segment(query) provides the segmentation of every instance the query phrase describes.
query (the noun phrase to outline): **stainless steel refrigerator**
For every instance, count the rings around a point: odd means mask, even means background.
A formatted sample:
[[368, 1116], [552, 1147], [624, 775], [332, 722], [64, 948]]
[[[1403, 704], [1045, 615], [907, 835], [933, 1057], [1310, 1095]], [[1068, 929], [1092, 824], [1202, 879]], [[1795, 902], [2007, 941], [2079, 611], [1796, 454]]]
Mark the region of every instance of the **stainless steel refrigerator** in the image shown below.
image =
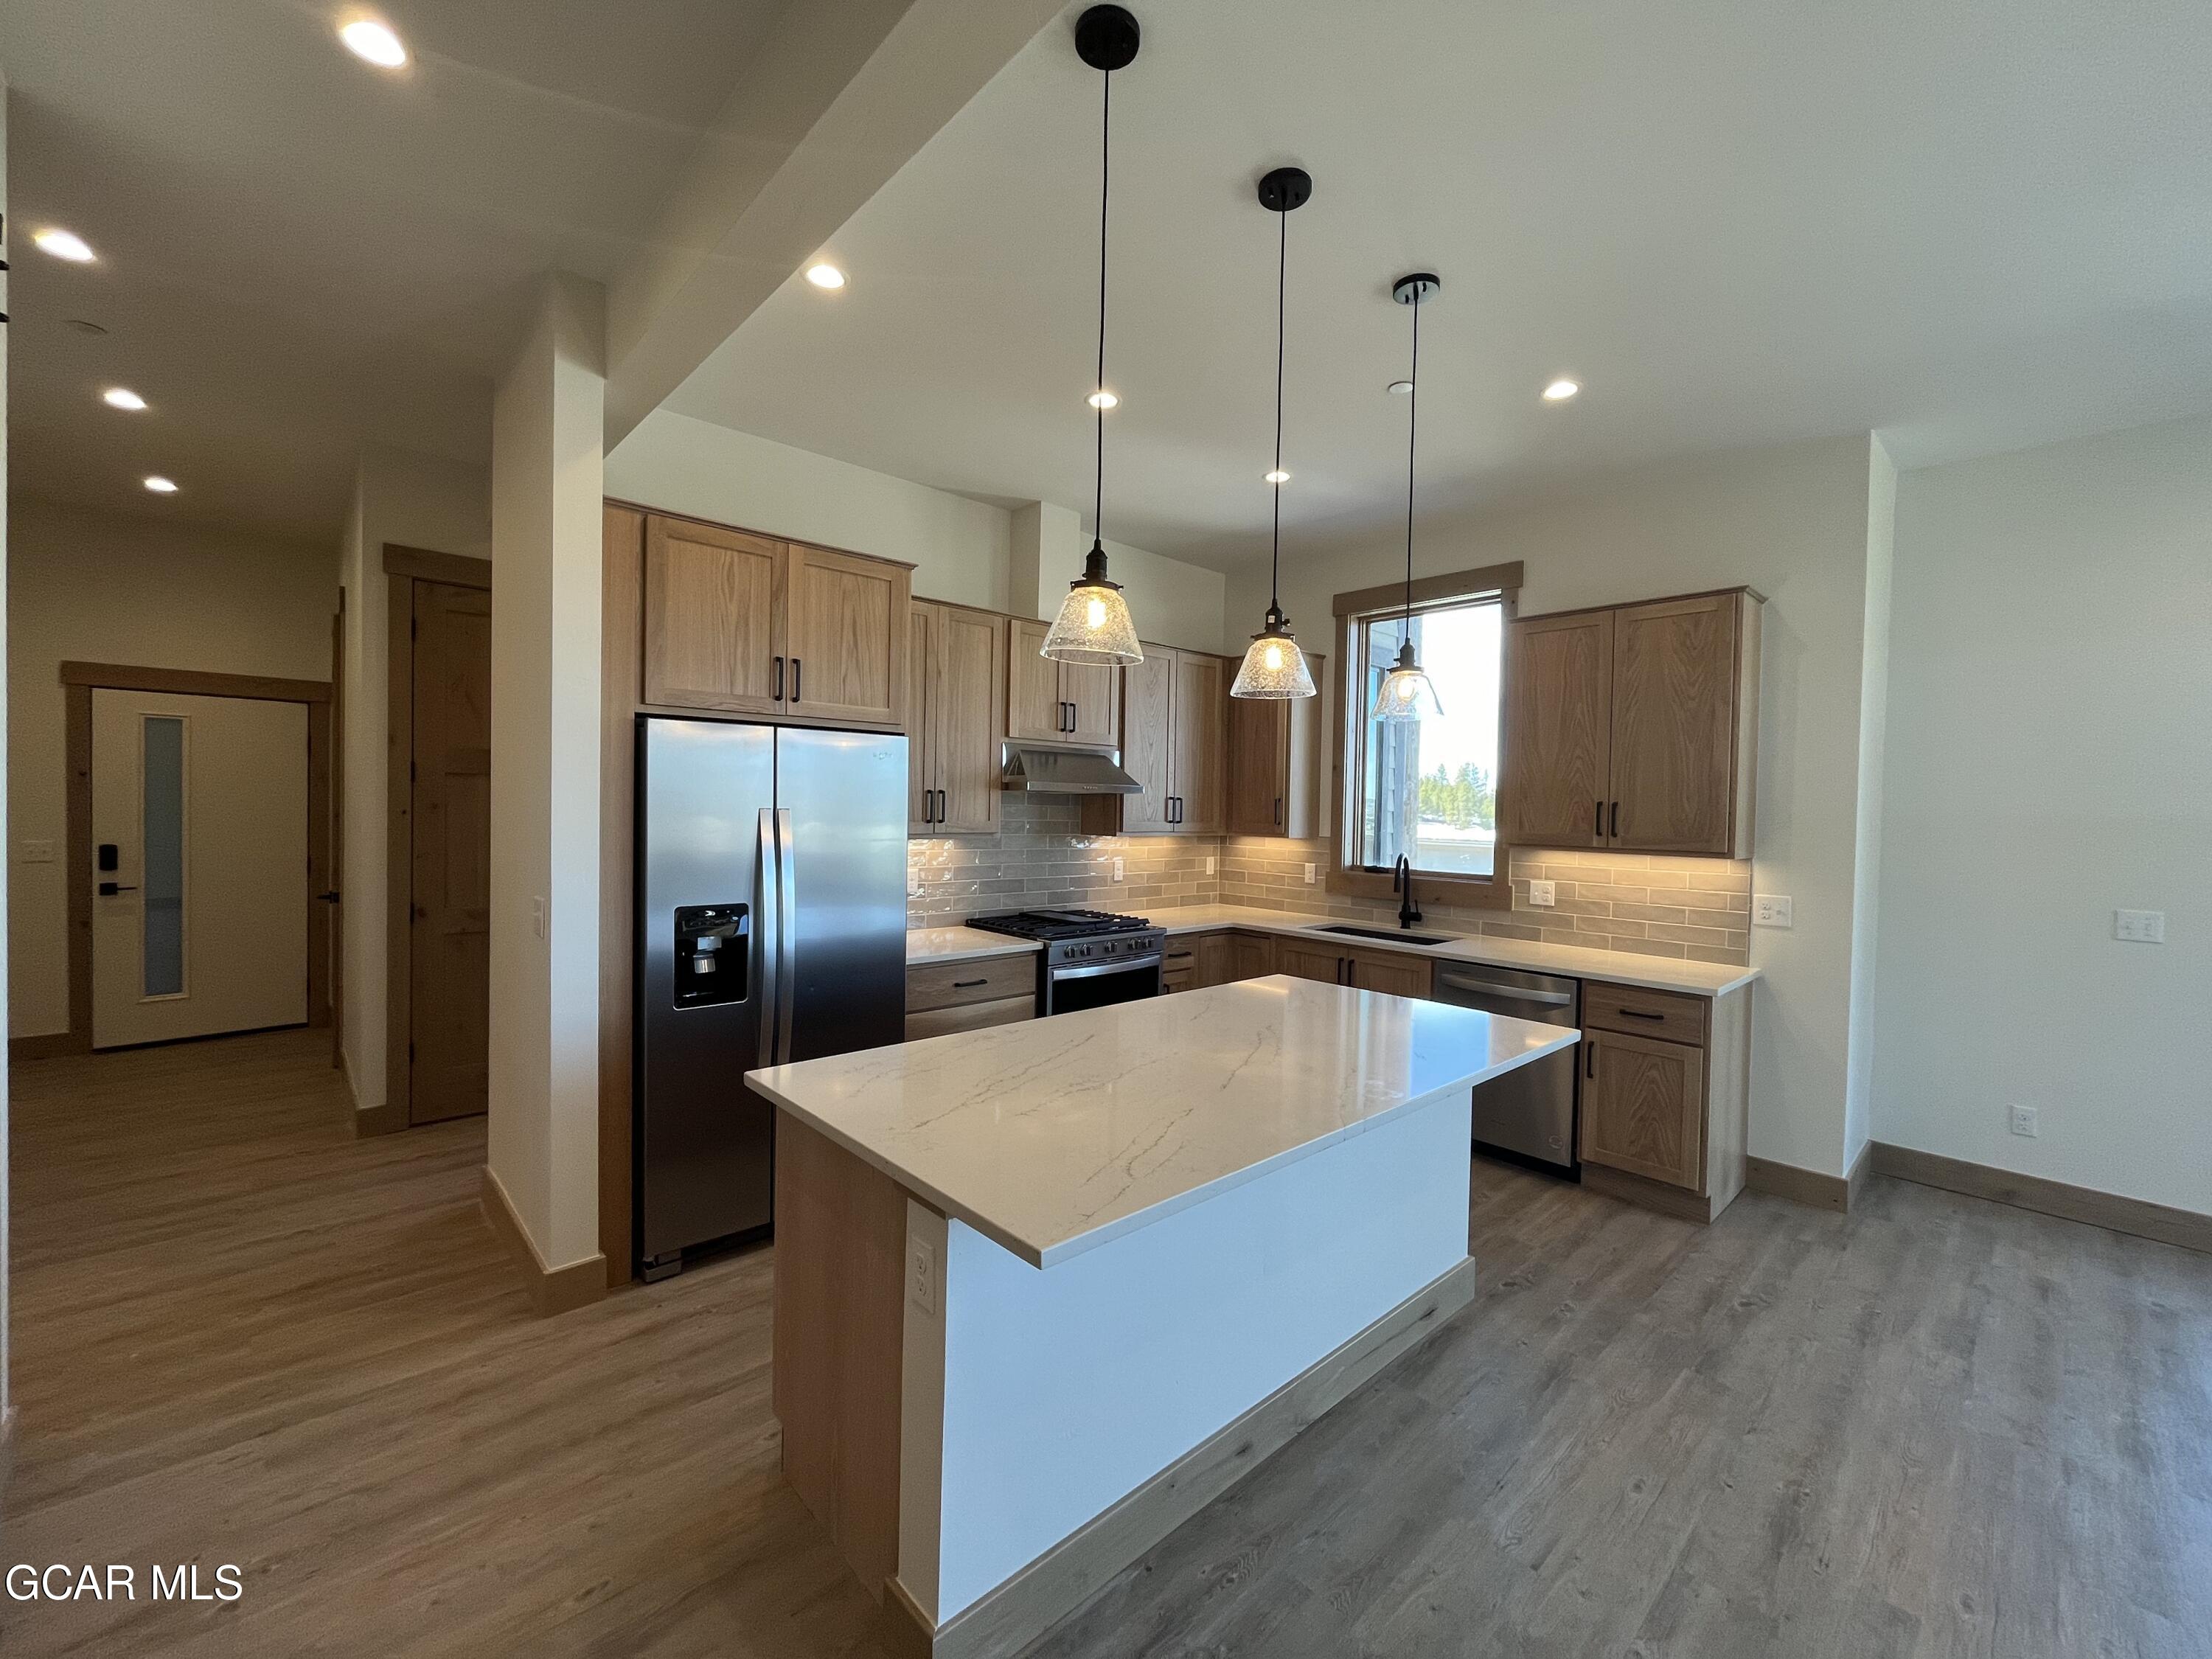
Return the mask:
[[638, 720], [638, 865], [633, 1239], [640, 1272], [649, 1280], [678, 1272], [685, 1249], [769, 1227], [773, 1219], [774, 1109], [742, 1083], [749, 1068], [898, 1042], [903, 1030], [908, 742], [902, 736], [678, 719]]

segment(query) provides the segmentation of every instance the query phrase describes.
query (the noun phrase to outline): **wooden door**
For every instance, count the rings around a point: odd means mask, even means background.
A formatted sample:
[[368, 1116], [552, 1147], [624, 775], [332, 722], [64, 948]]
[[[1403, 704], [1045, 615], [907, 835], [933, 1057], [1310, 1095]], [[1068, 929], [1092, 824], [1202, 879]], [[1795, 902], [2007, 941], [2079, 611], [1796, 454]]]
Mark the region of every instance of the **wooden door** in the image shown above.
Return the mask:
[[1142, 787], [1142, 793], [1119, 796], [1121, 834], [1160, 834], [1172, 829], [1170, 799], [1175, 785], [1174, 704], [1176, 682], [1174, 652], [1148, 646], [1144, 661], [1123, 671], [1123, 767]]
[[486, 1110], [488, 1065], [491, 593], [487, 590], [416, 580], [413, 584], [415, 617], [411, 842], [410, 1122], [416, 1125]]
[[1227, 722], [1225, 665], [1221, 658], [1197, 653], [1174, 653], [1175, 686], [1173, 728], [1175, 746], [1173, 783], [1178, 806], [1174, 829], [1180, 833], [1222, 834], [1226, 827], [1225, 736]]
[[1736, 669], [1740, 595], [1725, 594], [1623, 608], [1613, 613], [1611, 793], [1619, 804], [1619, 823], [1611, 844], [1625, 850], [1727, 855], [1734, 851], [1730, 799], [1735, 759]]
[[1275, 971], [1273, 962], [1273, 939], [1267, 935], [1237, 933], [1231, 936], [1229, 945], [1229, 974], [1233, 981], [1266, 976]]
[[1357, 951], [1350, 953], [1352, 964], [1351, 982], [1358, 988], [1407, 997], [1425, 999], [1431, 994], [1432, 963], [1426, 958], [1385, 951]]
[[1701, 1050], [1689, 1046], [1604, 1031], [1586, 1032], [1581, 1061], [1585, 1070], [1581, 1091], [1580, 1156], [1583, 1161], [1605, 1165], [1696, 1192], [1703, 1190], [1704, 1057]]
[[1311, 945], [1285, 937], [1273, 939], [1273, 972], [1329, 983], [1343, 983], [1344, 956], [1335, 949]]
[[938, 834], [995, 834], [1000, 826], [1003, 731], [1006, 724], [1006, 630], [1000, 618], [987, 613], [946, 606], [941, 609], [934, 640], [938, 665], [933, 673], [933, 736], [935, 786], [940, 791]]
[[1227, 833], [1243, 836], [1279, 836], [1285, 834], [1291, 708], [1289, 700], [1230, 699], [1227, 717]]
[[1007, 736], [1016, 739], [1048, 742], [1069, 741], [1065, 702], [1060, 687], [1060, 665], [1039, 654], [1050, 628], [1047, 623], [1012, 620], [1008, 624]]
[[1517, 620], [1510, 624], [1501, 838], [1511, 845], [1566, 848], [1600, 846], [1607, 842], [1606, 813], [1611, 796], [1614, 619], [1610, 611]]
[[760, 536], [654, 516], [647, 520], [644, 561], [643, 690], [646, 702], [760, 714], [782, 712], [784, 544]]
[[302, 702], [95, 687], [91, 691], [90, 820], [95, 868], [77, 872], [91, 886], [92, 1047], [103, 1048], [301, 1024], [308, 1021], [308, 707]]
[[937, 722], [941, 694], [936, 683], [939, 672], [937, 644], [942, 629], [942, 607], [915, 601], [908, 607], [908, 699], [909, 757], [908, 828], [909, 836], [935, 835], [934, 810], [939, 764]]
[[1066, 740], [1085, 745], [1110, 746], [1121, 740], [1120, 708], [1123, 669], [1060, 663], [1060, 696], [1070, 706], [1071, 727]]
[[904, 723], [908, 681], [909, 572], [905, 567], [794, 543], [789, 546], [786, 570], [787, 713], [824, 720], [896, 727]]

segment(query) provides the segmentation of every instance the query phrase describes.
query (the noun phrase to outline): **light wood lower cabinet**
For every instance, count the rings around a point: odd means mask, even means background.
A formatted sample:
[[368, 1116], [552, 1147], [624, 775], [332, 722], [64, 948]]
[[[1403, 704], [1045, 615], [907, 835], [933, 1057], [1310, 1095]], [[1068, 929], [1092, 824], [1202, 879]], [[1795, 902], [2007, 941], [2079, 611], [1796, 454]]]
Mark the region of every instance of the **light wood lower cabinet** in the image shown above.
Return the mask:
[[1004, 729], [1006, 629], [996, 615], [919, 600], [910, 605], [909, 690], [909, 833], [920, 836], [995, 834], [1000, 823], [1001, 733]]
[[1693, 1219], [1709, 1220], [1721, 1212], [1741, 1188], [1746, 1176], [1751, 986], [1712, 999], [1588, 980], [1583, 987], [1579, 1152], [1586, 1186]]
[[1302, 978], [1413, 998], [1428, 998], [1432, 988], [1432, 964], [1427, 957], [1406, 953], [1336, 946], [1280, 936], [1273, 941], [1273, 971]]
[[1228, 978], [1233, 981], [1270, 975], [1275, 972], [1273, 939], [1269, 935], [1238, 933], [1228, 936]]
[[917, 964], [908, 968], [904, 1037], [908, 1042], [1036, 1018], [1037, 963], [1034, 951], [962, 962]]
[[1699, 1047], [1594, 1030], [1584, 1040], [1580, 1149], [1582, 1159], [1695, 1191], [1703, 1177], [1704, 1055]]

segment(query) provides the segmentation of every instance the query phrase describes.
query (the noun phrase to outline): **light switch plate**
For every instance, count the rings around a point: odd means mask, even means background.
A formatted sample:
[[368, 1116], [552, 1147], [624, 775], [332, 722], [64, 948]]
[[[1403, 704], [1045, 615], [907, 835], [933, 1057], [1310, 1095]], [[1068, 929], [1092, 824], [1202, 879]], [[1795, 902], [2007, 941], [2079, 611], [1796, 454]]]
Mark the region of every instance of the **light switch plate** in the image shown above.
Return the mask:
[[2163, 911], [2118, 909], [2114, 913], [2112, 936], [2116, 940], [2154, 944], [2165, 944], [2165, 916]]
[[1123, 857], [1116, 856], [1112, 860], [1111, 869], [1113, 882], [1121, 883], [1125, 880], [1125, 865]]
[[21, 862], [28, 863], [50, 862], [55, 860], [55, 843], [51, 839], [36, 839], [21, 842], [18, 858]]
[[1216, 874], [1216, 859], [1212, 856], [1207, 856], [1205, 861], [1205, 873], [1209, 876]]
[[1790, 896], [1755, 895], [1753, 906], [1753, 921], [1755, 926], [1784, 929], [1793, 927], [1792, 901]]
[[1304, 864], [1304, 878], [1306, 884], [1313, 884], [1316, 880], [1316, 866], [1312, 862]]
[[935, 1255], [933, 1245], [926, 1237], [910, 1237], [908, 1243], [908, 1297], [916, 1311], [927, 1316], [934, 1315], [936, 1304]]
[[1556, 904], [1556, 882], [1549, 879], [1531, 879], [1528, 884], [1528, 902], [1532, 908], [1553, 908]]

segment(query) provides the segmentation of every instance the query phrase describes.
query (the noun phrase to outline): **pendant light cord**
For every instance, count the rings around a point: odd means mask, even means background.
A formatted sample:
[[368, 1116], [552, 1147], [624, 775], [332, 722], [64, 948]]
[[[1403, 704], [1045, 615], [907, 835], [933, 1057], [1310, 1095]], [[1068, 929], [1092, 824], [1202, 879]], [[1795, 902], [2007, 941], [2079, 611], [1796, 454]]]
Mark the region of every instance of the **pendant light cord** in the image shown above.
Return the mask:
[[1407, 560], [1405, 599], [1405, 640], [1410, 642], [1414, 524], [1414, 462], [1417, 435], [1418, 398], [1419, 322], [1422, 296], [1417, 286], [1410, 309], [1413, 313], [1412, 382], [1408, 395], [1409, 424], [1407, 530]]
[[[1281, 474], [1285, 359], [1288, 208], [1277, 214], [1281, 225], [1279, 256], [1278, 327], [1278, 356], [1275, 402], [1274, 473]], [[1273, 550], [1271, 556], [1271, 623], [1279, 614], [1279, 577], [1281, 483], [1279, 477], [1273, 486]]]
[[[1105, 388], [1104, 370], [1107, 307], [1108, 247], [1108, 205], [1110, 181], [1110, 101], [1111, 70], [1103, 71], [1103, 94], [1102, 103], [1102, 167], [1097, 367], [1094, 393], [1103, 393]], [[1102, 404], [1097, 410], [1094, 512], [1094, 542], [1103, 547], [1103, 465], [1105, 409]]]

